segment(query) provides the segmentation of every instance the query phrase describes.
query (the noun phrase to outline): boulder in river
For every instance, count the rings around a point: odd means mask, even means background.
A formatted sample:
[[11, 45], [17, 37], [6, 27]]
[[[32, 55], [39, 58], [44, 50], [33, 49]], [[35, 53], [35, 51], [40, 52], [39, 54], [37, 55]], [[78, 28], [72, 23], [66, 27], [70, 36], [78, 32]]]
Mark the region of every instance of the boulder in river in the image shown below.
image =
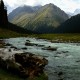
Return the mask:
[[27, 49], [28, 48], [24, 47], [20, 49], [27, 50]]
[[58, 49], [55, 47], [48, 46], [48, 47], [41, 48], [44, 50], [55, 51]]
[[37, 46], [38, 44], [27, 42], [24, 44], [27, 46]]
[[28, 46], [32, 46], [43, 47], [44, 45], [37, 44], [28, 42], [26, 42], [25, 45]]
[[13, 48], [17, 50], [18, 48], [14, 46], [9, 47], [12, 48]]
[[12, 46], [12, 44], [8, 43], [6, 43], [5, 46]]
[[30, 42], [30, 40], [25, 40], [28, 42]]
[[32, 77], [40, 75], [44, 73], [44, 71], [43, 71], [46, 64], [47, 66], [48, 62], [45, 58], [44, 58], [40, 56], [37, 56], [31, 53], [27, 53], [29, 52], [25, 53], [16, 53], [11, 56], [12, 55], [9, 56], [8, 54], [6, 58], [6, 52], [5, 54], [1, 53], [0, 54], [1, 54], [0, 57], [0, 65], [3, 65], [1, 67], [10, 71], [19, 75], [23, 77], [28, 77], [26, 78], [31, 77]]

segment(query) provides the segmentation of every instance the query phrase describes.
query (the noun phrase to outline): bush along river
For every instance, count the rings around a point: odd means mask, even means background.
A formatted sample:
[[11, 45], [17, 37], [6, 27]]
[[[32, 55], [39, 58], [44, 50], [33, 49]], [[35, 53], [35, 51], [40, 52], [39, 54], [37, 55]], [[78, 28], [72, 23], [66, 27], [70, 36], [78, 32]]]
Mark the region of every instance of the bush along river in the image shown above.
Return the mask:
[[[48, 76], [48, 80], [80, 80], [80, 44], [78, 43], [53, 43], [45, 39], [40, 39], [32, 38], [26, 37], [28, 38], [22, 37], [20, 38], [14, 38], [4, 39], [5, 44], [5, 48], [0, 48], [0, 53], [2, 50], [4, 55], [4, 52], [10, 52], [9, 56], [10, 55], [15, 53], [19, 53], [20, 54], [15, 54], [15, 60], [19, 63], [21, 63], [24, 67], [27, 66], [28, 68], [28, 65], [24, 65], [24, 63], [26, 63], [30, 65], [31, 66], [36, 67], [35, 71], [31, 70], [29, 67], [30, 70], [27, 72], [32, 71], [29, 75], [33, 75], [34, 71], [35, 72], [35, 74], [39, 72], [39, 74], [43, 72], [44, 70]], [[26, 55], [27, 53], [27, 57], [31, 59], [29, 61], [25, 61], [25, 53]], [[37, 65], [37, 67], [32, 65], [33, 64], [33, 63]], [[6, 57], [5, 55], [4, 59], [8, 57], [6, 53]], [[22, 72], [25, 73], [25, 71]], [[25, 76], [27, 74], [26, 72]], [[19, 60], [21, 59], [22, 61]], [[24, 54], [22, 54], [23, 52]], [[37, 59], [37, 63], [36, 61]], [[32, 64], [30, 64], [31, 62]], [[32, 55], [33, 54], [35, 55]], [[19, 66], [20, 68], [20, 65]]]

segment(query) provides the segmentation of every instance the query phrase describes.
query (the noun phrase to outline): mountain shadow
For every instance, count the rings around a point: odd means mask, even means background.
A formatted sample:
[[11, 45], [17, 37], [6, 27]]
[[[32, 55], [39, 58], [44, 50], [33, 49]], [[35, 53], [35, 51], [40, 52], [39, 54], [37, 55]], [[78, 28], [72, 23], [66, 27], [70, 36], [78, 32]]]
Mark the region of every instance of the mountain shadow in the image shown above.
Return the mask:
[[55, 31], [57, 33], [80, 33], [80, 14], [76, 15], [72, 17], [60, 25]]

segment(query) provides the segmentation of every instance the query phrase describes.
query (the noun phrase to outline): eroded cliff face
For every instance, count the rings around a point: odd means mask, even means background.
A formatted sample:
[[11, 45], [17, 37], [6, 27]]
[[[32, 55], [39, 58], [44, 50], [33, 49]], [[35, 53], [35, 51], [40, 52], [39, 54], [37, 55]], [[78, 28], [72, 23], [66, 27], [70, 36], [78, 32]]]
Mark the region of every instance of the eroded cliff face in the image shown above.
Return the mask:
[[3, 26], [8, 24], [7, 12], [7, 8], [5, 6], [3, 1], [1, 0], [0, 3], [0, 26]]

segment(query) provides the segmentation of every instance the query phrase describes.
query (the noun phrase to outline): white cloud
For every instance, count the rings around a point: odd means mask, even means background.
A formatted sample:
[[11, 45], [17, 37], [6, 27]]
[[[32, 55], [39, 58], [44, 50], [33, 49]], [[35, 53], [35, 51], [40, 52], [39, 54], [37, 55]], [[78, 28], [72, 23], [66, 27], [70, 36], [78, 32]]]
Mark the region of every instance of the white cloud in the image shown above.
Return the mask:
[[11, 6], [9, 7], [15, 8], [21, 5], [25, 5], [24, 4], [32, 6], [38, 5], [42, 4], [41, 5], [49, 4], [47, 3], [52, 3], [56, 5], [62, 9], [63, 10], [67, 12], [74, 12], [75, 9], [80, 8], [80, 0], [4, 0], [5, 4]]

